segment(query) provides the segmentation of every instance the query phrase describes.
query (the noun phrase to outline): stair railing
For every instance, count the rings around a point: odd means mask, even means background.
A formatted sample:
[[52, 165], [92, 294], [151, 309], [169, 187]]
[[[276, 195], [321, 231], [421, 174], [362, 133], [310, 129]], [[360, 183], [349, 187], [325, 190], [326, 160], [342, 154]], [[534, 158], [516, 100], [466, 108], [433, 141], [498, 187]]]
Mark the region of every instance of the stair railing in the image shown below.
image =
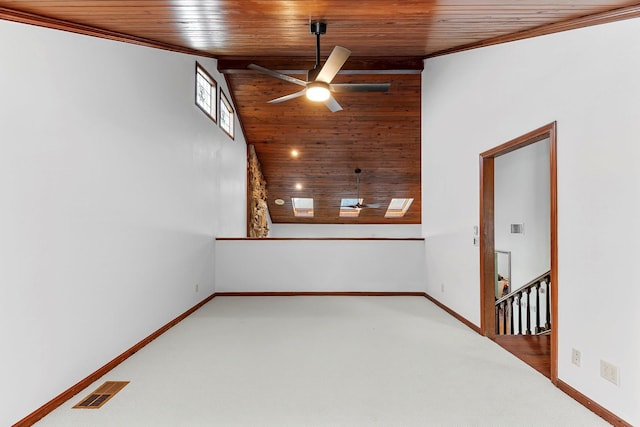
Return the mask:
[[[550, 304], [551, 275], [549, 271], [532, 280], [523, 286], [496, 300], [495, 304], [496, 326], [496, 334], [501, 335], [532, 335], [532, 316], [533, 318], [533, 334], [542, 334], [549, 333], [551, 329]], [[545, 324], [541, 324], [541, 311], [540, 297], [543, 293], [545, 303], [544, 308]], [[535, 306], [531, 304], [532, 292], [535, 299]]]

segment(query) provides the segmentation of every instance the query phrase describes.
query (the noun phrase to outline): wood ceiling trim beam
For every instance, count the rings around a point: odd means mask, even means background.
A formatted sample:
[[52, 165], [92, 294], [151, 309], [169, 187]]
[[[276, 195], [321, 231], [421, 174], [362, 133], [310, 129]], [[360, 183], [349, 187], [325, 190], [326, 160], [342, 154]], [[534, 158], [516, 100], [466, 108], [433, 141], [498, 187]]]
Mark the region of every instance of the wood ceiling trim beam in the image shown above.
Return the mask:
[[10, 21], [64, 31], [95, 37], [133, 44], [153, 48], [205, 57], [213, 57], [213, 55], [200, 51], [140, 37], [71, 22], [54, 18], [47, 17], [26, 12], [18, 11], [6, 8], [0, 7], [0, 19]]
[[[218, 71], [225, 74], [254, 73], [255, 71], [247, 69], [248, 65], [253, 63], [272, 70], [287, 74], [304, 74], [315, 66], [315, 58], [305, 57], [218, 57]], [[420, 74], [424, 68], [423, 59], [419, 57], [350, 57], [342, 68], [339, 74]]]
[[545, 25], [527, 30], [496, 37], [462, 46], [440, 51], [427, 55], [426, 58], [431, 58], [445, 55], [509, 42], [576, 29], [613, 22], [640, 17], [640, 4], [638, 4], [571, 19], [556, 23]]

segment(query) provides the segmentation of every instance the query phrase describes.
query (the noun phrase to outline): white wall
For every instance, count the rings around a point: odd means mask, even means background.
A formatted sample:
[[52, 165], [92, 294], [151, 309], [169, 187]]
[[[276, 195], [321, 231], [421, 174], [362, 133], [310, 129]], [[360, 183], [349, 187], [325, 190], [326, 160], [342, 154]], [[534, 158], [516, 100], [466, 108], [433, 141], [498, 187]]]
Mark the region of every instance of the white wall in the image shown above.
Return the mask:
[[424, 292], [424, 240], [281, 240], [261, 239], [257, 240], [217, 240], [216, 245], [216, 280], [218, 292], [275, 292], [352, 291], [375, 292]]
[[421, 224], [400, 224], [396, 225], [386, 224], [359, 224], [355, 225], [347, 224], [271, 224], [269, 237], [278, 238], [298, 238], [302, 237], [321, 238], [327, 237], [336, 238], [412, 238], [421, 237], [422, 229]]
[[[478, 223], [479, 201], [478, 154], [557, 119], [558, 125], [558, 180], [559, 318], [555, 319], [559, 336], [559, 378], [632, 424], [640, 425], [640, 364], [640, 309], [640, 271], [636, 268], [640, 235], [640, 145], [637, 140], [640, 133], [640, 20], [635, 19], [536, 38], [426, 60], [423, 76], [422, 162], [423, 180], [423, 229], [426, 240], [427, 292], [479, 325], [479, 252], [471, 243], [472, 226]], [[606, 360], [620, 367], [620, 386], [615, 386], [599, 377], [599, 359]], [[582, 366], [578, 368], [569, 362], [572, 347], [582, 352]], [[455, 281], [441, 293], [439, 284], [444, 280]]]
[[[9, 425], [21, 419], [214, 291], [214, 236], [245, 236], [245, 143], [242, 134], [232, 141], [194, 105], [195, 57], [18, 24], [0, 20], [0, 334], [3, 348], [0, 369], [0, 425]], [[198, 59], [224, 87], [224, 79], [216, 73], [216, 61]]]
[[[550, 177], [549, 138], [498, 157], [494, 160], [494, 205], [495, 245], [496, 250], [511, 251], [511, 290], [517, 289], [550, 269]], [[510, 224], [524, 224], [524, 234], [511, 234]]]

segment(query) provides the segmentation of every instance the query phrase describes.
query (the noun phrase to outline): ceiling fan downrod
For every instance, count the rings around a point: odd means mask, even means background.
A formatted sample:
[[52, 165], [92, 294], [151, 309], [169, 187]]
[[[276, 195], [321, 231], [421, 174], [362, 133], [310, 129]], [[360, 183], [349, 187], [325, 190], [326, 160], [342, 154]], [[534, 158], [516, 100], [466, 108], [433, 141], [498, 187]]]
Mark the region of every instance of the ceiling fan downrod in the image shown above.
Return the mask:
[[360, 201], [359, 192], [360, 176], [361, 170], [360, 168], [356, 168], [354, 171], [356, 175], [357, 190], [356, 207], [357, 208], [359, 208], [361, 204]]
[[[327, 27], [326, 23], [320, 22], [312, 22], [310, 25], [310, 29], [311, 33], [316, 35], [316, 58], [315, 62], [314, 71], [319, 69], [320, 65], [320, 36], [326, 33], [326, 29]], [[308, 80], [313, 80], [312, 78]], [[316, 74], [318, 73], [313, 73]]]

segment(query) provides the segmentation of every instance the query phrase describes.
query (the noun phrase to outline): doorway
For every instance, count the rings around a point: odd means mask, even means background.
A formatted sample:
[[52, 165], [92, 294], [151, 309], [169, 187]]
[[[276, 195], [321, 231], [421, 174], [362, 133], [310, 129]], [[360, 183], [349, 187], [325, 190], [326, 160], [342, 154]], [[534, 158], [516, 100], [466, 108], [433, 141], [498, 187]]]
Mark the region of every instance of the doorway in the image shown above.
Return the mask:
[[556, 121], [480, 154], [480, 277], [481, 313], [481, 330], [484, 335], [500, 344], [496, 338], [496, 311], [495, 307], [496, 297], [495, 284], [496, 276], [495, 217], [495, 159], [501, 156], [545, 139], [549, 140], [549, 238], [550, 279], [551, 283], [549, 312], [552, 320], [552, 325], [548, 341], [548, 349], [533, 349], [529, 346], [516, 346], [507, 349], [524, 361], [531, 358], [533, 350], [534, 356], [548, 359], [550, 380], [555, 384], [557, 383], [557, 314], [558, 310], [557, 255], [557, 154]]

